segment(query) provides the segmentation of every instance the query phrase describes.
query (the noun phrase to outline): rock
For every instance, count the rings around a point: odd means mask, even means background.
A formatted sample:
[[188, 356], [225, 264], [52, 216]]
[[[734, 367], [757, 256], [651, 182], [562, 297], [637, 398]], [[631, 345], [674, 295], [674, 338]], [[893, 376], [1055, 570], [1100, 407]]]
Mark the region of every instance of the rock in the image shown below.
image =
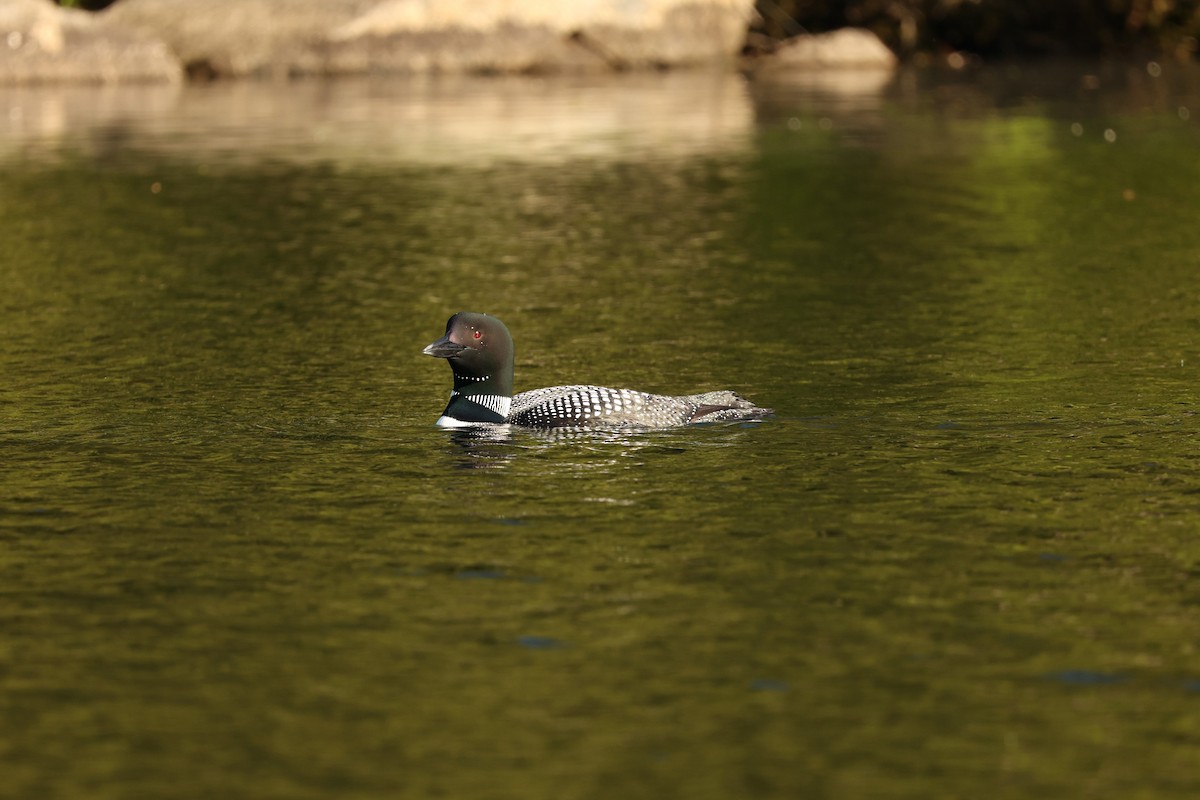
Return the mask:
[[855, 28], [843, 28], [829, 33], [798, 36], [784, 41], [774, 52], [761, 58], [755, 69], [764, 71], [854, 69], [893, 69], [897, 62], [896, 57], [872, 31]]
[[182, 73], [180, 64], [168, 47], [159, 39], [125, 30], [87, 12], [61, 8], [47, 0], [0, 0], [0, 83], [15, 84], [73, 81], [96, 82], [135, 81], [178, 81]]
[[192, 74], [234, 76], [288, 74], [296, 64], [312, 61], [307, 53], [324, 41], [330, 32], [379, 4], [378, 0], [190, 0], [121, 0], [101, 13], [115, 24], [153, 34], [167, 42]]
[[195, 76], [461, 72], [499, 73], [662, 68], [732, 61], [743, 43], [755, 0], [469, 0], [121, 0], [97, 15], [58, 7], [48, 0], [0, 0], [0, 83], [76, 80], [178, 79], [182, 67]]
[[520, 73], [582, 69], [599, 66], [600, 61], [564, 36], [557, 35], [549, 26], [503, 23], [492, 30], [461, 26], [426, 29], [399, 29], [385, 33], [355, 26], [338, 30], [337, 35], [311, 51], [303, 62], [295, 64], [297, 72], [333, 74], [376, 73]]
[[642, 0], [638, 2], [599, 0], [571, 2], [515, 0], [387, 0], [330, 35], [329, 67], [336, 72], [347, 62], [341, 48], [348, 46], [364, 55], [368, 70], [502, 72], [659, 68], [732, 61], [743, 43], [753, 10], [753, 0]]
[[608, 70], [682, 66], [732, 60], [740, 48], [753, 10], [753, 0], [510, 0], [204, 0], [122, 0], [103, 14], [164, 38], [191, 69], [223, 75], [396, 72], [529, 72], [589, 69]]

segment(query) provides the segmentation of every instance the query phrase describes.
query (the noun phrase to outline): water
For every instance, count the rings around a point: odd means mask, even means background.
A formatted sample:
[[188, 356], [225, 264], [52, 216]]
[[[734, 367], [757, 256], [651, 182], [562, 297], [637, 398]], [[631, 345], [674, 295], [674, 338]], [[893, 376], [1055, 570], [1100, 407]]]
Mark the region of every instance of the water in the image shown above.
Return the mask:
[[[214, 797], [863, 797], [1196, 796], [1200, 720], [1196, 424], [1200, 73], [1180, 67], [1066, 65], [761, 84], [732, 76], [267, 85], [69, 90], [0, 90], [0, 366], [0, 795], [23, 798]], [[451, 383], [445, 363], [419, 355], [454, 310], [497, 313], [517, 338], [517, 389], [579, 380], [674, 393], [729, 387], [779, 411], [770, 422], [639, 433], [470, 437], [433, 428]]]

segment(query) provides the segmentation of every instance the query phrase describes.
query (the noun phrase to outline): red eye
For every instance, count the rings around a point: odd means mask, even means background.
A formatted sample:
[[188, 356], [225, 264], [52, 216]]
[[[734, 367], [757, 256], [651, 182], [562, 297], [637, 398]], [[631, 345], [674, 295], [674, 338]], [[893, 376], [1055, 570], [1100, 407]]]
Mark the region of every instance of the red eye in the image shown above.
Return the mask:
[[479, 331], [475, 331], [473, 335], [476, 340], [480, 339], [482, 337], [482, 333]]

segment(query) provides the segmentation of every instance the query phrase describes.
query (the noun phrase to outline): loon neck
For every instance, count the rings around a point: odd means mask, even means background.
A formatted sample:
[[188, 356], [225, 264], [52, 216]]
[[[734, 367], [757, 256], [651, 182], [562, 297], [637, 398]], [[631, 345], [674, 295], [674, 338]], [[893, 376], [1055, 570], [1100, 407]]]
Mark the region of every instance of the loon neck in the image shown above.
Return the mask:
[[453, 394], [469, 397], [478, 396], [493, 396], [511, 398], [512, 394], [512, 370], [497, 370], [495, 374], [476, 375], [455, 369]]
[[506, 422], [511, 405], [512, 391], [512, 382], [511, 371], [506, 376], [484, 375], [469, 375], [456, 370], [454, 376], [454, 388], [442, 418], [465, 424], [480, 423], [502, 424]]

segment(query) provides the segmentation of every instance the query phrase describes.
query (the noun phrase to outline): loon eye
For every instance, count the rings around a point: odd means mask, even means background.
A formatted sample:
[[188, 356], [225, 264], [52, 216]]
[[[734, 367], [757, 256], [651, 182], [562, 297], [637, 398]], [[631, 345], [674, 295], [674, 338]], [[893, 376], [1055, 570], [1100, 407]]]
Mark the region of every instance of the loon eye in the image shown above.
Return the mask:
[[474, 339], [478, 340], [482, 338], [482, 334], [480, 331], [476, 330], [473, 334]]

